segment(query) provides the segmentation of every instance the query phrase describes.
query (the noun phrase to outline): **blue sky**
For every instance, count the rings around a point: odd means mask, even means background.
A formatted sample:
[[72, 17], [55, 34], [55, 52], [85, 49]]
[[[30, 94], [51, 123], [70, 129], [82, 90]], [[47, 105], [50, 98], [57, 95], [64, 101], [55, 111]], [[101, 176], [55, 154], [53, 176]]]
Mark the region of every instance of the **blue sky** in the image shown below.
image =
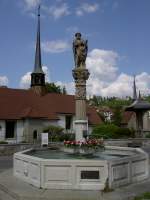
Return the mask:
[[0, 85], [8, 84], [9, 87], [18, 88], [22, 87], [27, 88], [29, 85], [29, 72], [33, 71], [35, 49], [34, 49], [36, 37], [37, 19], [36, 15], [39, 2], [41, 2], [41, 31], [42, 53], [42, 60], [48, 80], [59, 84], [66, 85], [69, 93], [73, 93], [73, 88], [72, 69], [74, 64], [72, 50], [72, 41], [75, 32], [81, 32], [84, 38], [88, 39], [89, 49], [89, 54], [87, 60], [87, 67], [92, 74], [88, 83], [88, 94], [94, 94], [106, 96], [120, 96], [131, 95], [132, 91], [132, 78], [133, 74], [137, 75], [137, 83], [138, 87], [144, 94], [149, 93], [150, 83], [150, 4], [150, 0], [59, 0], [0, 0], [0, 45]]

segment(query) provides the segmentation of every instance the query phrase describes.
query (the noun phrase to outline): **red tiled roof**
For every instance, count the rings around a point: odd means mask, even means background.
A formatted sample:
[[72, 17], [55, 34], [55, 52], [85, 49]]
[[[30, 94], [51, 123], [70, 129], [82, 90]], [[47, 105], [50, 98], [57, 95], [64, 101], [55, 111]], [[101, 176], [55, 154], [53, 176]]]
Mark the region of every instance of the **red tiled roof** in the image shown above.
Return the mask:
[[[59, 119], [58, 114], [74, 114], [75, 112], [75, 99], [73, 95], [66, 95], [53, 93], [49, 93], [44, 96], [39, 96], [35, 94], [32, 90], [12, 89], [8, 88], [0, 88], [0, 119], [12, 119], [33, 118], [44, 118], [52, 120], [57, 120]], [[89, 107], [88, 106], [87, 111], [89, 118], [89, 123], [94, 125], [98, 124], [102, 121], [101, 120], [97, 114], [95, 108]]]

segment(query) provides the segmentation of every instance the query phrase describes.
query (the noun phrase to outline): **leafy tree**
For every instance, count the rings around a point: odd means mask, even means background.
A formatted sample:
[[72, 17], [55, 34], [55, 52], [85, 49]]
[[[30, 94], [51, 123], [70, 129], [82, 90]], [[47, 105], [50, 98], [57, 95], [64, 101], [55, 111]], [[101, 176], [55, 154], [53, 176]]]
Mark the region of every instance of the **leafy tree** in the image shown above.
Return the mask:
[[107, 98], [99, 96], [94, 96], [89, 100], [89, 104], [93, 106], [99, 107], [102, 106], [106, 106], [112, 108], [116, 107], [117, 106], [122, 106], [120, 107], [126, 106], [130, 104], [131, 104], [132, 100], [131, 97], [122, 98], [112, 97], [107, 97]]
[[66, 87], [64, 85], [62, 89], [62, 94], [67, 94]]
[[118, 126], [120, 126], [122, 119], [122, 107], [120, 106], [116, 106], [118, 107], [113, 108], [113, 118], [112, 123], [113, 123]]
[[128, 128], [122, 128], [117, 126], [113, 124], [102, 124], [97, 126], [93, 129], [92, 133], [92, 137], [95, 138], [114, 139], [125, 138], [134, 137], [134, 130], [132, 130]]
[[63, 87], [60, 86], [55, 84], [56, 83], [51, 82], [53, 83], [48, 83], [47, 81], [46, 85], [46, 89], [48, 93], [56, 93], [63, 94], [67, 94], [67, 92], [65, 86]]
[[115, 138], [115, 132], [117, 131], [118, 127], [116, 125], [112, 124], [103, 124], [99, 125], [95, 127], [94, 128], [92, 132], [92, 136], [98, 138], [104, 138], [106, 139], [111, 138]]

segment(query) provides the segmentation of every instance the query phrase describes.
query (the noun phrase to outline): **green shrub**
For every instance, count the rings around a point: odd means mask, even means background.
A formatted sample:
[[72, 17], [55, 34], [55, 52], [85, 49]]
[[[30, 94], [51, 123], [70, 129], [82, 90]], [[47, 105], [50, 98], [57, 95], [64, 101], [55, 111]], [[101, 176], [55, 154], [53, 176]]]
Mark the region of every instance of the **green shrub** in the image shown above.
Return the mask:
[[119, 127], [118, 128], [116, 132], [116, 137], [119, 138], [133, 138], [135, 135], [135, 131], [132, 129]]
[[150, 133], [147, 133], [145, 137], [148, 138], [150, 138]]
[[0, 144], [8, 144], [8, 142], [6, 141], [0, 141]]
[[146, 200], [150, 199], [150, 192], [146, 192], [142, 195], [134, 198], [134, 200], [145, 200], [148, 199]]
[[60, 134], [55, 134], [49, 135], [49, 140], [52, 142], [63, 142], [65, 140], [69, 140], [73, 141], [75, 139], [75, 135], [73, 134], [66, 134], [62, 133]]
[[65, 129], [59, 126], [57, 126], [51, 125], [47, 127], [42, 131], [44, 132], [48, 132], [50, 134], [56, 134], [63, 133], [61, 132]]
[[92, 136], [94, 138], [101, 138], [103, 137], [105, 139], [116, 139], [125, 138], [134, 137], [134, 130], [132, 129], [126, 128], [122, 128], [117, 126], [113, 124], [102, 124], [97, 126], [93, 129]]
[[101, 138], [103, 137], [105, 139], [111, 138], [115, 138], [116, 132], [118, 128], [116, 125], [112, 124], [103, 124], [99, 125], [95, 127], [94, 128], [92, 132], [92, 136], [96, 138]]
[[57, 126], [51, 125], [47, 127], [42, 131], [44, 132], [48, 132], [49, 134], [49, 140], [52, 142], [63, 142], [65, 140], [74, 140], [75, 138], [75, 134], [65, 133], [63, 133], [64, 128], [63, 128], [59, 126]]

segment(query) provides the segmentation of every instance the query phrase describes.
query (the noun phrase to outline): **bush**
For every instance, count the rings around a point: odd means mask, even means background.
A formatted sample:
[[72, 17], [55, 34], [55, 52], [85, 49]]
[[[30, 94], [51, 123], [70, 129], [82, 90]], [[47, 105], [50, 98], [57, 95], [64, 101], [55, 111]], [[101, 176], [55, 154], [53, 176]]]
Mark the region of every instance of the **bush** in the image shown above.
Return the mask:
[[115, 138], [115, 135], [117, 134], [115, 134], [118, 128], [116, 125], [112, 124], [102, 124], [97, 126], [93, 129], [92, 134], [92, 136], [96, 138], [101, 138], [103, 137], [105, 139], [111, 138]]
[[51, 125], [47, 127], [42, 131], [44, 132], [48, 132], [50, 134], [56, 134], [63, 133], [61, 132], [65, 129], [59, 126], [57, 126]]
[[0, 144], [8, 144], [8, 142], [6, 141], [0, 141]]
[[116, 134], [117, 138], [133, 138], [135, 136], [135, 132], [134, 129], [124, 128], [118, 127], [117, 132], [116, 130]]
[[147, 133], [145, 137], [148, 138], [150, 138], [150, 133]]
[[142, 195], [134, 198], [134, 200], [144, 200], [148, 199], [146, 200], [150, 199], [150, 192], [147, 192]]
[[47, 127], [42, 131], [44, 132], [48, 132], [49, 134], [49, 140], [52, 142], [63, 142], [65, 140], [74, 140], [75, 138], [75, 134], [65, 133], [63, 133], [64, 128], [63, 128], [59, 126], [57, 126], [51, 125]]
[[100, 125], [99, 125], [94, 128], [92, 133], [92, 137], [97, 138], [101, 138], [103, 137], [105, 139], [114, 139], [125, 138], [134, 137], [134, 131], [132, 128], [131, 130], [128, 128], [122, 128], [117, 126], [113, 124], [102, 124]]
[[49, 140], [52, 142], [63, 142], [64, 140], [68, 141], [67, 140], [73, 141], [75, 139], [75, 135], [73, 134], [68, 134], [63, 133], [59, 134], [53, 134], [49, 135]]

